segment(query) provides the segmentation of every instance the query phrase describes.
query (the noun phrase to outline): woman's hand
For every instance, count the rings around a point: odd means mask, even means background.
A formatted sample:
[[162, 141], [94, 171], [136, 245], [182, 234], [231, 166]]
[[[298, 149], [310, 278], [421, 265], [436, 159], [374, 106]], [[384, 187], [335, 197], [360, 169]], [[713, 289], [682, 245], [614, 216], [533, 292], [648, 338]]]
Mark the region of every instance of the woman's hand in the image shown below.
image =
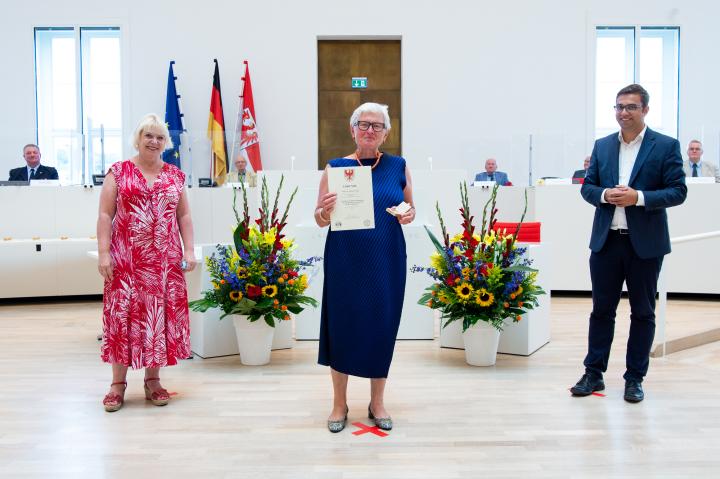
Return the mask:
[[337, 199], [337, 193], [331, 192], [325, 193], [327, 194], [322, 195], [318, 204], [318, 208], [321, 208], [320, 214], [323, 221], [329, 221], [331, 214], [335, 207]]
[[405, 213], [397, 216], [398, 222], [403, 225], [411, 223], [415, 218], [415, 209], [416, 208], [412, 207]]
[[113, 275], [113, 271], [111, 255], [108, 253], [100, 253], [98, 259], [98, 270], [102, 277], [107, 281], [112, 280]]
[[189, 272], [194, 270], [197, 264], [197, 261], [194, 254], [193, 250], [186, 250], [183, 257], [185, 264], [184, 272]]

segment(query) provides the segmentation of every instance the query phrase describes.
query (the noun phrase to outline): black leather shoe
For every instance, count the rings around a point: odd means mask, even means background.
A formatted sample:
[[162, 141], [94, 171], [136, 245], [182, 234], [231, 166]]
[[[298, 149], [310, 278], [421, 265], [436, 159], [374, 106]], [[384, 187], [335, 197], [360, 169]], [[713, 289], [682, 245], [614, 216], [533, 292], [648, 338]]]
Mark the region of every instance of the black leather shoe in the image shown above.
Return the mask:
[[573, 396], [586, 396], [591, 394], [595, 391], [601, 391], [605, 389], [605, 386], [602, 378], [586, 372], [577, 383], [570, 390]]
[[636, 403], [642, 401], [644, 398], [644, 393], [642, 387], [641, 382], [633, 380], [629, 380], [625, 382], [624, 398], [626, 402]]

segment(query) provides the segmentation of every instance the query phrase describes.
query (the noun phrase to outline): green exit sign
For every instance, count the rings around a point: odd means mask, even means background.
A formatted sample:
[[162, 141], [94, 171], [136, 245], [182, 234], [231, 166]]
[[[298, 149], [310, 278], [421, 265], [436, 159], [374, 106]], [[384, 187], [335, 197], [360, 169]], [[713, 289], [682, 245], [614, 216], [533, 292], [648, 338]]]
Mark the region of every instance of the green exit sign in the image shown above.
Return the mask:
[[367, 77], [352, 77], [352, 79], [351, 84], [353, 89], [366, 89], [367, 87]]

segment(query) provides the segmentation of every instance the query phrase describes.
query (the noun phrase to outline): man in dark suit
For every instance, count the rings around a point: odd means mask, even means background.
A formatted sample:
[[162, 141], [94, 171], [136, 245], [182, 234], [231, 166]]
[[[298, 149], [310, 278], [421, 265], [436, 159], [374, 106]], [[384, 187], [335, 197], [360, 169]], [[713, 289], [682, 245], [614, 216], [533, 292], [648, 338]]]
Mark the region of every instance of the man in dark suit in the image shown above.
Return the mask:
[[493, 158], [488, 158], [485, 163], [485, 171], [480, 173], [475, 176], [475, 181], [495, 181], [499, 185], [505, 185], [509, 183], [508, 175], [505, 172], [497, 171], [497, 161]]
[[9, 181], [48, 180], [55, 180], [60, 179], [56, 168], [40, 165], [41, 154], [37, 145], [33, 144], [27, 144], [23, 149], [23, 157], [28, 165], [10, 170], [9, 175]]
[[616, 309], [620, 299], [623, 283], [626, 282], [631, 309], [631, 323], [627, 347], [624, 400], [639, 403], [644, 397], [642, 382], [647, 372], [655, 328], [655, 298], [658, 278], [664, 256], [671, 251], [666, 209], [683, 203], [687, 194], [679, 144], [677, 140], [653, 131], [646, 127], [644, 119], [648, 112], [649, 95], [642, 86], [634, 84], [621, 89], [616, 97], [616, 118], [621, 131], [595, 141], [589, 168], [581, 192], [584, 199], [596, 207], [590, 243], [590, 268], [593, 306], [589, 322], [588, 351], [584, 361], [585, 373], [571, 391], [574, 396], [585, 396], [605, 388], [602, 375], [606, 371], [614, 332]]
[[588, 156], [584, 159], [583, 168], [583, 169], [575, 171], [572, 177], [574, 179], [578, 179], [585, 178], [588, 169], [590, 164], [591, 158], [592, 157]]

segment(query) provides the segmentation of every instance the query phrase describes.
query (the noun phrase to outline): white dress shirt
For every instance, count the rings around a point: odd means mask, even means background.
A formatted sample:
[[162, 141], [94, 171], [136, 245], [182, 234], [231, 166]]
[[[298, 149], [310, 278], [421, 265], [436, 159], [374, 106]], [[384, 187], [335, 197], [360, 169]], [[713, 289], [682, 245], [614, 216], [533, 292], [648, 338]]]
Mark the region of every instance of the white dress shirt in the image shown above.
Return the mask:
[[[619, 176], [618, 185], [622, 185], [627, 186], [638, 154], [647, 129], [647, 125], [634, 140], [629, 142], [625, 142], [622, 136], [622, 132], [618, 133], [620, 144], [618, 172], [619, 170]], [[628, 229], [627, 220], [624, 207], [620, 207], [616, 206], [610, 228], [614, 230], [621, 229]], [[638, 195], [636, 206], [644, 206], [644, 196], [642, 191], [637, 191]], [[602, 191], [601, 200], [602, 203], [607, 203], [605, 196], [606, 189]]]

